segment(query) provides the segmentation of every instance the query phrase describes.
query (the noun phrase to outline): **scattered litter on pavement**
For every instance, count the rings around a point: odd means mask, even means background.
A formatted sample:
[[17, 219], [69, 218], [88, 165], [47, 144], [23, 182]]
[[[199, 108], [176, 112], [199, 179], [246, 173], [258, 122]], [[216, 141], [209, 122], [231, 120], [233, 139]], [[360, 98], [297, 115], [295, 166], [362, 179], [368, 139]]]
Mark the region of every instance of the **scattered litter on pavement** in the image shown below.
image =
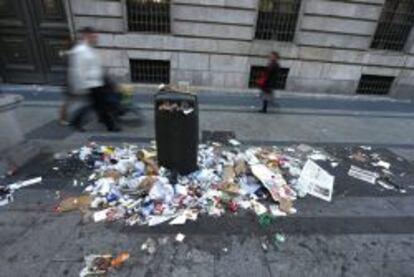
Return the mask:
[[181, 243], [182, 242], [184, 241], [185, 237], [185, 235], [181, 233], [178, 233], [175, 238], [176, 241]]
[[[335, 178], [324, 170], [318, 164], [311, 160], [308, 160], [305, 165], [298, 181], [299, 186], [301, 194], [305, 195], [308, 193], [313, 196], [329, 202], [332, 200], [333, 191], [333, 187]], [[285, 211], [284, 208], [280, 210]]]
[[[88, 195], [82, 195], [78, 197], [70, 197], [65, 199], [61, 201], [59, 205], [57, 206], [56, 211], [61, 213], [62, 212], [67, 212], [83, 208], [88, 208], [90, 205], [92, 201], [92, 197]], [[59, 193], [59, 199], [60, 197], [60, 191]]]
[[284, 235], [280, 233], [276, 233], [275, 235], [274, 233], [273, 239], [273, 243], [276, 248], [279, 249], [281, 246], [286, 240], [286, 239], [285, 235]]
[[116, 268], [118, 268], [122, 266], [125, 262], [127, 260], [130, 258], [130, 254], [127, 252], [123, 252], [121, 253], [113, 259], [112, 259], [111, 263], [111, 267]]
[[11, 191], [9, 187], [0, 186], [0, 206], [4, 206], [8, 204], [13, 201], [13, 196]]
[[19, 182], [12, 184], [8, 186], [11, 190], [16, 190], [30, 186], [37, 184], [42, 182], [42, 177], [37, 177], [35, 178], [34, 178]]
[[261, 245], [262, 249], [266, 252], [268, 251], [268, 245], [264, 242], [262, 242]]
[[64, 152], [59, 152], [54, 154], [54, 159], [57, 160], [63, 160], [68, 158], [69, 156], [69, 154]]
[[235, 146], [236, 147], [241, 145], [242, 144], [238, 141], [234, 139], [229, 139], [228, 141], [230, 145]]
[[374, 166], [381, 167], [386, 169], [390, 169], [391, 165], [390, 163], [380, 160], [381, 161], [376, 162], [378, 163], [373, 163]]
[[23, 188], [37, 184], [42, 182], [42, 177], [38, 177], [30, 179], [24, 181], [20, 181], [6, 186], [0, 186], [0, 206], [4, 206], [14, 201], [14, 199], [13, 195], [15, 191]]
[[357, 179], [373, 184], [375, 184], [378, 178], [379, 178], [379, 174], [378, 173], [366, 170], [363, 169], [356, 166], [352, 165], [348, 173], [348, 175]]
[[148, 238], [141, 246], [141, 251], [145, 251], [146, 252], [150, 255], [154, 254], [156, 252], [157, 248], [157, 244], [155, 240], [151, 238]]
[[285, 216], [288, 214], [285, 212], [281, 211], [277, 205], [273, 204], [269, 206], [269, 210], [271, 214], [274, 217], [278, 217]]
[[258, 217], [259, 219], [259, 224], [263, 227], [268, 227], [273, 221], [273, 217], [272, 215], [268, 213], [265, 213], [263, 214]]
[[[153, 215], [155, 216], [150, 216], [148, 222], [148, 226], [155, 226], [166, 222], [172, 219], [175, 215]], [[171, 225], [171, 222], [170, 223]]]
[[262, 204], [254, 200], [253, 199], [250, 203], [253, 208], [253, 209], [256, 214], [256, 215], [260, 216], [266, 213], [267, 211], [267, 207]]
[[89, 255], [84, 258], [85, 262], [85, 267], [81, 271], [79, 275], [81, 277], [93, 276], [104, 275], [108, 273], [111, 269], [115, 269], [121, 267], [130, 256], [128, 252], [121, 252], [118, 256], [114, 257], [111, 255]]
[[111, 208], [109, 208], [102, 210], [98, 211], [93, 214], [93, 218], [94, 222], [98, 222], [105, 221], [108, 217], [108, 212], [109, 212]]
[[394, 189], [394, 186], [393, 186], [387, 182], [382, 180], [379, 180], [377, 181], [378, 185], [379, 185], [385, 189], [390, 190]]

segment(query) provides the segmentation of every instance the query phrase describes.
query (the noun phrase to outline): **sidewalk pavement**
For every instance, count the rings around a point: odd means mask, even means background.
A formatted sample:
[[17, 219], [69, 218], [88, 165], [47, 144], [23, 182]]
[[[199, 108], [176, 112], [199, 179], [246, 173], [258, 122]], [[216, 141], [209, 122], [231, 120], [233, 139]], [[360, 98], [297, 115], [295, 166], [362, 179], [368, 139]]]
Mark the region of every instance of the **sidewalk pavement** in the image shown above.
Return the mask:
[[[307, 198], [297, 203], [298, 214], [278, 221], [268, 230], [262, 230], [253, 214], [241, 214], [235, 217], [203, 218], [194, 223], [178, 227], [128, 227], [118, 224], [81, 224], [80, 214], [55, 214], [52, 209], [56, 203], [56, 190], [65, 195], [79, 195], [81, 188], [72, 186], [73, 179], [69, 177], [52, 177], [48, 175], [53, 165], [52, 153], [79, 147], [89, 141], [110, 144], [134, 143], [145, 144], [154, 139], [154, 120], [151, 91], [143, 92], [135, 97], [145, 117], [141, 123], [132, 116], [125, 118], [123, 133], [107, 133], [103, 127], [94, 120], [87, 126], [88, 132], [80, 134], [58, 124], [59, 91], [42, 90], [37, 92], [19, 92], [27, 98], [18, 111], [18, 117], [27, 139], [42, 145], [44, 154], [21, 170], [15, 178], [25, 178], [43, 175], [46, 181], [41, 185], [19, 191], [13, 204], [0, 209], [0, 269], [0, 276], [78, 276], [84, 255], [95, 253], [116, 253], [127, 250], [134, 254], [126, 266], [110, 276], [335, 276], [413, 276], [414, 242], [414, 193], [398, 194], [378, 191], [369, 185], [339, 191], [331, 204], [314, 198]], [[248, 145], [283, 145], [303, 142], [320, 146], [351, 145], [369, 145], [390, 149], [410, 160], [414, 160], [414, 145], [412, 141], [414, 133], [414, 106], [409, 102], [384, 99], [354, 99], [295, 96], [280, 96], [269, 114], [258, 114], [260, 104], [255, 96], [216, 93], [200, 95], [200, 136], [205, 131], [233, 131], [237, 139]], [[139, 248], [148, 237], [156, 239], [168, 236], [171, 240], [151, 257], [143, 254]], [[279, 249], [263, 250], [261, 241], [275, 232], [285, 232], [287, 240]], [[187, 235], [184, 244], [175, 244], [172, 239], [178, 231]]]
[[[409, 159], [414, 160], [414, 145], [411, 138], [414, 134], [414, 105], [410, 102], [380, 97], [366, 98], [345, 98], [313, 96], [309, 95], [295, 96], [277, 93], [275, 104], [266, 115], [257, 112], [260, 108], [260, 101], [255, 94], [234, 94], [202, 92], [199, 96], [200, 110], [200, 131], [220, 131], [234, 132], [238, 139], [249, 144], [279, 144], [301, 142], [313, 144], [366, 144], [390, 148]], [[139, 121], [131, 115], [127, 116], [124, 123], [124, 131], [120, 133], [109, 133], [93, 119], [86, 133], [77, 133], [70, 129], [58, 125], [58, 112], [62, 95], [57, 87], [37, 87], [34, 92], [31, 86], [6, 86], [2, 85], [0, 91], [11, 91], [23, 95], [26, 99], [18, 114], [23, 129], [28, 139], [49, 147], [50, 151], [56, 151], [61, 148], [75, 147], [90, 140], [117, 143], [127, 142], [144, 143], [154, 139], [154, 127], [153, 100], [155, 89], [143, 88], [135, 94], [135, 102], [141, 108], [144, 119]]]

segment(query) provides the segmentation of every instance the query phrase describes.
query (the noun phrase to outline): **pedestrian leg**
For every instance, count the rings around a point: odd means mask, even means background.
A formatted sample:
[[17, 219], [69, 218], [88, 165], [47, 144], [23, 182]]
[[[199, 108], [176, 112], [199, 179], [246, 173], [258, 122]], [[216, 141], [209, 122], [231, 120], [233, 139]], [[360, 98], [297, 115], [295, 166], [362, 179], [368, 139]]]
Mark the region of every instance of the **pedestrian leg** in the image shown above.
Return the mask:
[[91, 108], [91, 105], [86, 105], [78, 110], [75, 114], [75, 115], [72, 121], [71, 120], [71, 125], [76, 129], [82, 132], [86, 131], [85, 130], [83, 126], [83, 120], [84, 118]]
[[108, 131], [120, 131], [120, 128], [116, 126], [115, 120], [110, 111], [105, 98], [105, 92], [101, 89], [103, 88], [94, 88], [92, 91], [92, 95], [94, 104], [94, 108], [99, 118], [102, 122], [107, 127]]
[[263, 100], [262, 111], [263, 113], [267, 113], [268, 101], [269, 100]]
[[65, 100], [65, 101], [62, 105], [60, 109], [60, 117], [59, 121], [61, 125], [67, 125], [67, 117], [68, 103], [69, 105], [68, 100]]

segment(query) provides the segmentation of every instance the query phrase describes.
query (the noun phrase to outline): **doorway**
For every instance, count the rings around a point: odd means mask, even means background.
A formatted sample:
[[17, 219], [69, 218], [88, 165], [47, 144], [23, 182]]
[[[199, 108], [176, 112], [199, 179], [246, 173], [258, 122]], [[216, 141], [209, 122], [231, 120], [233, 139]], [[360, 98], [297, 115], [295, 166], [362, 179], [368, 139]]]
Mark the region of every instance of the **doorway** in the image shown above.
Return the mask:
[[16, 83], [57, 84], [64, 84], [66, 77], [66, 59], [62, 52], [70, 48], [70, 37], [66, 15], [63, 0], [0, 0], [0, 72], [5, 82]]

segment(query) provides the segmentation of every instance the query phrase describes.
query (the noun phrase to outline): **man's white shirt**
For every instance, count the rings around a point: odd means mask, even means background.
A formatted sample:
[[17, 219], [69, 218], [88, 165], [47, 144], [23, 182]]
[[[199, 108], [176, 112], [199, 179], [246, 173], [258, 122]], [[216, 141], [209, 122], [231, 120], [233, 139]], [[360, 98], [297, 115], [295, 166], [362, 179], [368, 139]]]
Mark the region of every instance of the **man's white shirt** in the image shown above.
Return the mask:
[[98, 87], [103, 86], [104, 82], [103, 80], [104, 74], [102, 63], [97, 51], [86, 42], [82, 41], [75, 46], [73, 48], [69, 53], [69, 81], [72, 88], [72, 93], [80, 95], [87, 94], [89, 89]]

